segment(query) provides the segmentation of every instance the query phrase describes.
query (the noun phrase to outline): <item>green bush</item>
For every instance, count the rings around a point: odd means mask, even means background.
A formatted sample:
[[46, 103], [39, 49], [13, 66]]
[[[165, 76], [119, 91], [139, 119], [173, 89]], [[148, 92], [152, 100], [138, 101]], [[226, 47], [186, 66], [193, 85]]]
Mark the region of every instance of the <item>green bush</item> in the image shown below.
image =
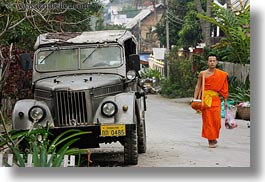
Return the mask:
[[[26, 167], [26, 159], [24, 154], [33, 154], [33, 161], [34, 167], [60, 167], [60, 166], [64, 159], [64, 155], [78, 155], [82, 154], [87, 153], [87, 150], [84, 150], [76, 148], [72, 148], [71, 145], [78, 141], [80, 136], [89, 133], [85, 132], [75, 129], [70, 129], [64, 132], [57, 136], [50, 142], [49, 137], [51, 134], [48, 127], [42, 127], [37, 129], [32, 129], [28, 131], [11, 131], [5, 134], [0, 136], [0, 147], [7, 146], [10, 148], [15, 157], [16, 164], [20, 167]], [[51, 158], [48, 158], [48, 155], [51, 155]], [[9, 166], [8, 163], [4, 165]], [[22, 158], [21, 154], [24, 156]]]
[[250, 102], [250, 84], [249, 77], [247, 78], [245, 83], [243, 83], [240, 81], [235, 77], [229, 77], [228, 81], [229, 83], [229, 99], [230, 99], [234, 100], [235, 104], [237, 104], [241, 102]]
[[171, 98], [192, 97], [197, 80], [197, 73], [192, 71], [192, 64], [190, 60], [180, 60], [182, 61], [176, 60], [171, 60], [170, 63], [170, 67], [169, 78], [163, 81], [162, 84], [162, 88], [160, 92], [161, 94], [170, 98]]
[[145, 79], [149, 78], [153, 78], [153, 77], [155, 78], [157, 82], [161, 81], [162, 76], [160, 72], [161, 71], [159, 71], [155, 69], [148, 68], [144, 68], [140, 73], [140, 77]]

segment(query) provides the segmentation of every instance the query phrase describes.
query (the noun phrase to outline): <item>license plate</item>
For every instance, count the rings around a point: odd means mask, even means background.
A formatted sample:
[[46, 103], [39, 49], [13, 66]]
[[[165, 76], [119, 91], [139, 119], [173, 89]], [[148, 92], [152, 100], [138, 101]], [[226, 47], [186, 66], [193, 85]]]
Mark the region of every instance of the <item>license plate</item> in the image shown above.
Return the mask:
[[101, 125], [100, 128], [100, 136], [104, 137], [109, 136], [125, 136], [126, 134], [126, 129], [125, 125]]

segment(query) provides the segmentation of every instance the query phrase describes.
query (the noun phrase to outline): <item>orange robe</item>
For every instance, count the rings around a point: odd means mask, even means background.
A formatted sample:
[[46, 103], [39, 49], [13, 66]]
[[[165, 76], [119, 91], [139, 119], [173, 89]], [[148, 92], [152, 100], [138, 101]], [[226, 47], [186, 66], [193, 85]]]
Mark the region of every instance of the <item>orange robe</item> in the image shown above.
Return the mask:
[[[209, 140], [214, 140], [218, 138], [219, 138], [219, 136], [221, 125], [221, 114], [220, 116], [221, 108], [221, 101], [219, 96], [213, 96], [212, 99], [212, 103], [211, 107], [205, 107], [202, 111], [202, 118], [203, 122], [202, 127], [202, 137], [206, 138]], [[205, 90], [211, 90], [217, 92], [221, 96], [226, 99], [228, 96], [228, 82], [227, 78], [228, 74], [222, 70], [216, 69], [215, 73], [209, 77], [205, 78]]]

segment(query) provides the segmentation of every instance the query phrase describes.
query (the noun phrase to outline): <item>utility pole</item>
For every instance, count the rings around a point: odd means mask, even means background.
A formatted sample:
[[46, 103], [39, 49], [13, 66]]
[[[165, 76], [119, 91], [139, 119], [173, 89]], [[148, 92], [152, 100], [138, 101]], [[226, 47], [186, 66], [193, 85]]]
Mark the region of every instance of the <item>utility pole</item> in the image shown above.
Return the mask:
[[139, 36], [138, 43], [139, 55], [141, 52], [141, 21], [139, 18], [138, 22], [138, 26], [139, 30], [138, 35]]
[[[169, 45], [170, 47], [169, 42], [169, 25], [168, 10], [168, 0], [165, 0], [166, 12], [166, 54], [167, 54], [170, 52]], [[169, 62], [166, 58], [165, 60], [165, 64], [166, 68], [165, 75], [168, 79], [169, 77]]]

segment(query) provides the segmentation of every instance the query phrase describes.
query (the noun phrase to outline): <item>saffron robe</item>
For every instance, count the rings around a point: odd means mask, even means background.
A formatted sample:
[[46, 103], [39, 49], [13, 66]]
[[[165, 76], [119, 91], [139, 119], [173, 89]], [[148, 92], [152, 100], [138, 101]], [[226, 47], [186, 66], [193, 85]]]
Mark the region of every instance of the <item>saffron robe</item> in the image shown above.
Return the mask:
[[[221, 100], [219, 96], [213, 96], [212, 98], [212, 102], [211, 107], [204, 107], [202, 110], [202, 121], [203, 119], [202, 128], [202, 137], [206, 138], [209, 140], [214, 140], [220, 137], [219, 136], [219, 135], [221, 127]], [[225, 99], [227, 99], [228, 95], [228, 80], [227, 78], [228, 74], [222, 70], [216, 69], [214, 74], [210, 76], [205, 78], [205, 90], [209, 90], [217, 92], [217, 93]]]

